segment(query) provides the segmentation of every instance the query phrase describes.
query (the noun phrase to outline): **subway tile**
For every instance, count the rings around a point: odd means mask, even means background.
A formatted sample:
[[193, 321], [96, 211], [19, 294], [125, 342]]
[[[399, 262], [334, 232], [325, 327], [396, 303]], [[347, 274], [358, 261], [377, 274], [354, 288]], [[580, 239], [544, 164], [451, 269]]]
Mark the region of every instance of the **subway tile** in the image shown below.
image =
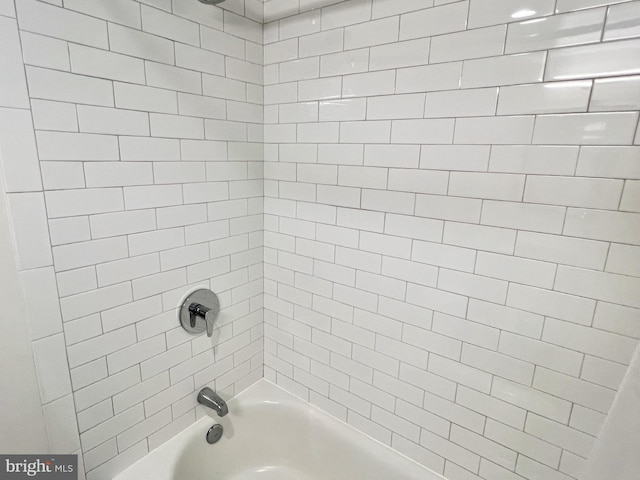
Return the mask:
[[508, 117], [488, 117], [466, 118], [456, 119], [455, 134], [452, 143], [461, 144], [526, 144], [530, 143], [534, 129], [534, 117], [530, 116], [510, 116]]
[[595, 113], [560, 115], [542, 115], [537, 118], [532, 143], [537, 144], [554, 144], [558, 145], [567, 144], [602, 145], [631, 145], [635, 134], [634, 129], [638, 117], [636, 113], [628, 112], [624, 113]]
[[566, 423], [569, 418], [571, 410], [571, 403], [567, 401], [529, 387], [496, 377], [492, 386], [492, 396], [522, 408], [562, 423]]
[[446, 222], [444, 230], [443, 243], [453, 245], [487, 251], [509, 254], [513, 252], [516, 238], [516, 231], [463, 223]]
[[79, 127], [81, 132], [104, 134], [127, 135], [149, 135], [149, 122], [148, 115], [143, 112], [135, 112], [126, 110], [79, 105], [77, 108]]
[[595, 81], [592, 95], [589, 106], [589, 111], [616, 111], [637, 110], [640, 105], [640, 77], [636, 76], [625, 77], [609, 79], [600, 79]]
[[[29, 96], [25, 79], [20, 50], [21, 40], [15, 20], [3, 17], [0, 21], [2, 44], [5, 46], [0, 57], [0, 64], [5, 72], [0, 81], [0, 104], [4, 107], [14, 107], [27, 108], [29, 104]], [[34, 61], [28, 62], [28, 58], [40, 58], [37, 48], [29, 48], [34, 42], [27, 44], [28, 39], [44, 37], [31, 36], [27, 33], [22, 33], [24, 63], [32, 63]], [[53, 48], [60, 54], [61, 47], [66, 45], [62, 42], [56, 42]], [[68, 57], [62, 56], [62, 62], [68, 64]], [[46, 45], [51, 44], [44, 38], [42, 42]], [[13, 3], [10, 6], [13, 11]]]
[[91, 238], [89, 223], [88, 217], [84, 216], [79, 217], [71, 217], [49, 220], [49, 228], [51, 239], [51, 246], [53, 246], [87, 240]]
[[175, 59], [174, 50], [174, 43], [167, 39], [138, 30], [110, 23], [109, 26], [109, 39], [110, 49], [115, 52], [121, 53], [135, 57], [169, 64], [173, 64]]
[[[464, 296], [439, 290], [431, 287], [421, 286], [409, 283], [407, 287], [407, 302], [419, 306], [433, 310], [443, 312], [452, 315], [462, 316], [466, 310], [468, 302], [468, 298]], [[443, 336], [436, 334], [425, 334], [426, 337], [432, 336], [432, 342], [437, 344], [440, 339], [443, 343], [439, 346], [434, 346], [437, 350], [428, 349], [428, 350], [450, 358], [459, 359], [460, 342], [455, 340], [448, 342], [444, 341]], [[412, 342], [403, 337], [404, 341]]]
[[480, 456], [452, 442], [430, 432], [423, 430], [421, 434], [420, 445], [437, 454], [470, 471], [477, 471], [480, 463]]
[[37, 131], [36, 136], [40, 160], [85, 161], [98, 161], [119, 160], [118, 142], [116, 136], [81, 133], [55, 132]]
[[[238, 106], [243, 106], [248, 107], [248, 104], [238, 104], [230, 102], [226, 102], [222, 99], [210, 98], [199, 95], [193, 95], [179, 92], [178, 97], [179, 111], [181, 115], [208, 118], [224, 119], [228, 117], [231, 120], [238, 120], [240, 115]], [[251, 119], [262, 118], [262, 112], [258, 109], [255, 113], [251, 111]]]
[[450, 175], [448, 194], [453, 196], [500, 200], [506, 200], [517, 201], [521, 199], [523, 194], [525, 178], [520, 175], [516, 175], [485, 173], [475, 173], [453, 172]]
[[340, 125], [340, 143], [387, 143], [391, 135], [391, 121], [365, 121], [363, 122], [342, 122]]
[[563, 236], [541, 234], [530, 232], [519, 232], [516, 244], [515, 255], [522, 257], [531, 258], [555, 263], [599, 270], [602, 269], [607, 255], [608, 244], [601, 242]]
[[546, 319], [542, 340], [563, 347], [584, 352], [591, 355], [620, 363], [626, 364], [630, 361], [636, 341], [635, 339], [597, 329], [553, 319]]
[[615, 395], [615, 391], [595, 384], [571, 377], [542, 368], [537, 368], [533, 384], [535, 388], [582, 405], [600, 412], [604, 413], [608, 413]]
[[490, 149], [497, 146], [492, 147], [480, 145], [421, 145], [420, 168], [429, 170], [474, 171], [487, 171], [487, 167], [489, 162]]
[[[340, 53], [333, 56], [314, 57], [303, 59], [299, 59], [281, 63], [278, 65], [279, 71], [279, 77], [282, 82], [290, 82], [307, 79], [313, 79], [320, 76], [333, 75], [333, 68], [339, 70], [343, 68], [350, 69], [354, 66], [350, 62], [351, 58], [346, 58], [345, 54]], [[360, 55], [359, 60], [367, 61]], [[359, 70], [360, 66], [355, 68]]]
[[578, 376], [582, 367], [583, 355], [577, 352], [563, 348], [558, 347], [551, 344], [509, 333], [506, 333], [501, 336], [498, 351], [538, 366], [542, 366], [565, 373], [574, 377]]
[[342, 30], [329, 30], [331, 31], [321, 32], [303, 36], [297, 39], [298, 43], [299, 55], [301, 58], [338, 52], [343, 50], [344, 37]]
[[145, 67], [147, 83], [150, 86], [190, 93], [202, 94], [202, 83], [201, 74], [195, 71], [154, 62], [146, 62]]
[[481, 223], [488, 225], [499, 227], [512, 228], [545, 233], [554, 233], [559, 234], [563, 227], [565, 212], [565, 208], [557, 206], [552, 206], [531, 204], [527, 204], [512, 202], [501, 202], [490, 200], [483, 201]]
[[434, 355], [429, 355], [429, 371], [449, 379], [461, 385], [467, 386], [475, 390], [488, 394], [491, 387], [492, 376], [473, 367], [470, 367], [455, 361], [450, 360]]
[[78, 433], [76, 429], [75, 409], [72, 396], [68, 395], [47, 405], [43, 406], [43, 410], [48, 436], [51, 438], [50, 443], [51, 448], [57, 451], [77, 451], [80, 447]]
[[78, 124], [76, 110], [76, 106], [69, 103], [58, 102], [42, 100], [32, 100], [32, 107], [33, 125], [38, 130], [60, 130], [78, 132]]
[[108, 48], [107, 25], [105, 21], [65, 9], [32, 0], [19, 0], [16, 5], [19, 21], [19, 25], [21, 29], [82, 44], [103, 48]]
[[348, 50], [389, 43], [398, 41], [399, 21], [399, 17], [388, 17], [388, 18], [362, 23], [352, 26], [346, 27], [344, 31], [344, 49]]
[[161, 313], [162, 309], [161, 297], [157, 296], [142, 300], [121, 305], [101, 312], [102, 327], [105, 333], [127, 326]]
[[178, 113], [176, 92], [144, 86], [115, 82], [114, 81], [115, 103], [116, 107], [144, 111], [166, 113]]
[[186, 285], [186, 269], [180, 267], [180, 269], [164, 272], [137, 279], [132, 282], [133, 292], [133, 296], [135, 300], [145, 298]]
[[640, 30], [638, 26], [638, 20], [640, 17], [640, 10], [638, 4], [630, 1], [629, 3], [616, 5], [609, 7], [604, 31], [603, 40], [606, 41], [637, 37], [640, 36]]
[[514, 1], [504, 0], [493, 0], [487, 3], [476, 0], [471, 0], [469, 14], [469, 28], [477, 28], [477, 27], [497, 24], [508, 23], [515, 19], [532, 19], [553, 14], [555, 5], [553, 1], [546, 0], [533, 4], [525, 0]]
[[493, 56], [502, 54], [504, 48], [506, 33], [506, 25], [482, 28], [437, 36], [431, 39], [430, 63], [437, 63]]
[[630, 75], [640, 73], [640, 67], [627, 59], [638, 57], [640, 53], [640, 40], [625, 40], [623, 41], [584, 46], [570, 47], [553, 50], [549, 53], [545, 74], [545, 80], [565, 80]]
[[425, 117], [468, 117], [492, 115], [495, 113], [498, 99], [498, 90], [494, 88], [490, 89], [479, 89], [456, 91], [431, 92], [426, 95], [426, 106]]
[[582, 146], [576, 171], [576, 175], [610, 178], [630, 178], [635, 179], [640, 177], [638, 170], [638, 163], [634, 161], [637, 151], [635, 147], [595, 146], [593, 147], [583, 147]]
[[112, 437], [136, 424], [144, 419], [144, 410], [141, 404], [130, 409], [117, 415], [95, 427], [81, 434], [80, 437], [83, 449], [88, 450], [97, 446]]
[[167, 350], [164, 335], [159, 335], [146, 340], [139, 341], [135, 344], [114, 352], [107, 355], [107, 365], [111, 374], [124, 370], [145, 360], [163, 352]]
[[420, 194], [416, 196], [416, 202], [415, 215], [418, 216], [436, 219], [456, 221], [471, 223], [478, 223], [480, 219], [481, 203], [480, 199], [469, 199], [437, 195], [432, 195]]
[[179, 43], [176, 43], [176, 66], [207, 73], [214, 75], [224, 75], [224, 58], [222, 55], [202, 49]]
[[438, 288], [471, 297], [482, 299], [496, 303], [504, 304], [507, 292], [507, 282], [477, 275], [451, 270], [441, 269], [439, 273], [438, 282]]
[[123, 210], [124, 208], [122, 193], [121, 189], [115, 188], [110, 189], [84, 189], [61, 191], [54, 191], [46, 192], [45, 196], [47, 203], [49, 217], [53, 218], [89, 214], [96, 214]]
[[465, 447], [469, 450], [482, 455], [482, 457], [490, 460], [507, 468], [514, 468], [515, 466], [517, 455], [516, 451], [513, 447], [513, 442], [505, 442], [509, 447], [503, 446], [489, 439], [489, 434], [479, 435], [453, 424], [451, 431], [450, 439], [461, 446]]
[[64, 336], [61, 332], [35, 341], [33, 343], [33, 354], [40, 392], [40, 396], [43, 403], [49, 403], [66, 395], [71, 393], [71, 383], [68, 373], [67, 359], [65, 353]]
[[69, 357], [69, 366], [73, 368], [101, 357], [127, 346], [134, 344], [136, 342], [134, 326], [131, 326], [126, 328], [120, 329], [69, 347], [67, 352]]
[[56, 278], [52, 267], [41, 268], [23, 271], [20, 273], [22, 287], [26, 305], [26, 309], [31, 333], [31, 338], [34, 340], [53, 335], [62, 331], [62, 321], [60, 313], [56, 282]]
[[568, 480], [572, 478], [557, 471], [553, 468], [548, 467], [529, 458], [521, 455], [516, 466], [516, 473], [523, 476], [528, 477], [553, 478], [553, 480]]
[[627, 367], [623, 365], [603, 359], [590, 356], [585, 356], [585, 360], [581, 377], [582, 379], [600, 386], [609, 388], [615, 391], [619, 389], [625, 375]]
[[428, 8], [414, 12], [405, 14], [400, 17], [400, 40], [404, 40], [423, 37], [462, 31], [466, 29], [467, 17], [469, 6], [467, 2], [457, 2], [449, 5], [437, 6], [433, 8]]
[[249, 15], [243, 16], [244, 12], [240, 11], [233, 13], [229, 11], [225, 11], [224, 16], [225, 30], [231, 34], [255, 43], [262, 43], [262, 27], [261, 22], [259, 23], [249, 18]]
[[622, 192], [622, 182], [617, 180], [559, 177], [532, 176], [528, 178], [524, 196], [524, 202], [550, 204], [589, 208], [596, 208], [608, 210], [615, 210], [620, 203]]
[[607, 259], [605, 271], [609, 272], [628, 275], [638, 277], [640, 273], [638, 268], [640, 264], [638, 261], [640, 253], [640, 247], [620, 244], [611, 244], [611, 245]]
[[51, 248], [47, 239], [48, 233], [45, 200], [41, 193], [19, 193], [7, 195], [7, 204], [9, 213], [13, 219], [28, 218], [30, 222], [14, 222], [13, 227], [13, 233], [16, 249], [18, 269], [23, 270], [48, 266], [52, 264]]
[[476, 273], [499, 279], [546, 288], [553, 288], [556, 271], [556, 266], [550, 263], [545, 263], [522, 259], [506, 255], [499, 255], [483, 252], [478, 252], [476, 267]]
[[561, 453], [561, 449], [545, 442], [533, 436], [502, 424], [488, 419], [485, 434], [487, 437], [503, 445], [507, 445], [511, 448], [515, 448], [517, 451], [554, 468], [559, 462]]
[[444, 90], [451, 90], [459, 88], [462, 68], [462, 62], [450, 62], [446, 63], [413, 67], [397, 69], [396, 88], [396, 93], [429, 92]]
[[366, 112], [368, 121], [369, 120], [408, 118], [422, 118], [424, 114], [424, 95], [416, 94], [412, 95], [399, 95], [375, 97], [368, 99]]
[[279, 30], [280, 38], [283, 39], [298, 37], [307, 33], [314, 33], [320, 31], [321, 21], [321, 11], [313, 10], [308, 12], [298, 15], [282, 19], [279, 23]]
[[501, 88], [497, 114], [502, 115], [534, 114], [553, 113], [566, 113], [587, 112], [591, 90], [591, 81], [578, 81], [574, 82], [561, 82], [521, 85]]
[[423, 39], [409, 40], [390, 44], [371, 47], [370, 51], [369, 70], [382, 70], [394, 68], [411, 67], [417, 65], [426, 65], [429, 61], [429, 54], [431, 43], [430, 38]]
[[614, 3], [620, 3], [616, 0], [615, 1], [609, 0], [559, 0], [556, 10], [557, 13], [562, 13], [572, 11], [579, 10], [606, 5]]
[[[38, 67], [53, 68], [59, 70], [70, 71], [70, 60], [68, 44], [66, 41], [27, 32], [21, 32], [22, 48], [22, 53], [25, 65], [29, 65]], [[22, 90], [27, 86], [23, 84], [24, 77], [18, 76], [7, 77], [4, 81], [11, 80], [18, 83], [12, 83], [12, 89], [6, 92], [13, 91], [19, 96], [15, 98], [21, 99], [22, 94]], [[9, 28], [5, 32], [10, 37], [6, 39], [7, 43], [13, 41], [10, 36], [11, 34]], [[11, 62], [10, 57], [4, 61]]]
[[[369, 49], [360, 49], [324, 55], [320, 57], [320, 66], [319, 75], [323, 77], [354, 74], [367, 71], [369, 66]], [[313, 78], [318, 76], [317, 63], [314, 64], [314, 58], [304, 60], [298, 61], [297, 65], [305, 65], [309, 64], [312, 68], [306, 76], [291, 79]], [[282, 76], [282, 65], [281, 67], [281, 78]], [[287, 81], [284, 77], [282, 80]]]
[[199, 29], [197, 24], [167, 12], [157, 9], [142, 5], [141, 9], [142, 19], [142, 30], [154, 34], [180, 42], [193, 45], [200, 45], [199, 33]]
[[41, 190], [42, 186], [40, 175], [37, 170], [38, 156], [32, 124], [31, 116], [28, 111], [5, 108], [0, 108], [0, 148], [2, 152], [1, 164], [3, 171], [5, 192], [13, 192], [36, 191]]
[[343, 3], [323, 8], [321, 18], [322, 30], [328, 30], [366, 21], [371, 20], [372, 4], [371, 0], [367, 0], [354, 4]]
[[551, 317], [563, 319], [572, 322], [584, 325], [590, 325], [592, 320], [595, 307], [595, 300], [566, 294], [558, 292], [516, 284], [510, 285], [507, 301], [508, 306]]
[[130, 280], [159, 272], [160, 266], [157, 255], [148, 255], [146, 256], [134, 257], [101, 264], [96, 267], [98, 282], [99, 286], [102, 287]]
[[574, 407], [569, 424], [570, 427], [593, 436], [597, 436], [607, 415], [605, 415], [595, 411], [579, 406], [581, 405], [574, 405]]
[[454, 123], [453, 119], [423, 119], [419, 120], [392, 120], [391, 143], [408, 144], [446, 144], [451, 143], [454, 135]]
[[526, 411], [513, 405], [507, 403], [490, 396], [464, 386], [459, 386], [455, 402], [488, 417], [518, 429], [523, 428], [525, 423]]
[[536, 415], [531, 415], [527, 420], [525, 431], [542, 439], [579, 455], [587, 457], [593, 446], [594, 438], [585, 434], [568, 427]]
[[519, 145], [492, 145], [488, 171], [514, 173], [559, 175], [573, 176], [578, 160], [579, 149], [575, 146], [541, 146]]
[[633, 226], [637, 224], [638, 218], [636, 213], [618, 212], [588, 209], [569, 208], [564, 228], [563, 234], [588, 239], [610, 241], [635, 244], [640, 235], [637, 228]]
[[119, 187], [133, 185], [147, 184], [152, 183], [153, 176], [152, 167], [150, 163], [116, 162], [96, 162], [85, 165], [84, 171], [87, 187]]
[[506, 55], [465, 61], [462, 70], [461, 84], [463, 88], [483, 87], [507, 85], [514, 85], [541, 82], [543, 78], [545, 63], [545, 52], [534, 52], [516, 55]]
[[471, 299], [467, 313], [467, 318], [473, 321], [497, 328], [504, 331], [533, 338], [539, 338], [542, 332], [544, 316], [533, 313], [487, 302]]
[[119, 54], [105, 51], [80, 45], [70, 44], [69, 51], [71, 62], [71, 71], [77, 73], [90, 76], [141, 84], [145, 83], [145, 79], [144, 64], [142, 60]]
[[[107, 4], [100, 0], [68, 0], [64, 6], [68, 9], [73, 10], [116, 23], [139, 29], [141, 27], [140, 10], [137, 5], [132, 4], [125, 0], [116, 0]], [[113, 5], [114, 7], [108, 6], [106, 5]]]
[[395, 2], [373, 2], [372, 9], [372, 18], [378, 18], [395, 15], [431, 7], [433, 6], [433, 0], [399, 0]]
[[[390, 94], [394, 94], [395, 76], [395, 72], [391, 71], [382, 71], [378, 72], [373, 72], [349, 75], [345, 75], [342, 80], [342, 97], [348, 98], [353, 97], [368, 96]], [[338, 89], [337, 96], [340, 96], [340, 90]]]
[[208, 50], [227, 56], [244, 59], [245, 57], [245, 46], [246, 42], [240, 38], [222, 31], [223, 30], [219, 27], [210, 28], [203, 25], [200, 26], [201, 38], [201, 44], [202, 48]]
[[26, 67], [30, 96], [34, 98], [63, 101], [74, 103], [105, 106], [113, 106], [114, 102], [112, 82], [105, 79], [79, 75], [49, 69], [34, 67]]
[[640, 307], [640, 301], [638, 301], [640, 290], [640, 283], [634, 279], [629, 278], [615, 274], [595, 271], [566, 266], [559, 266], [554, 289], [558, 291], [587, 297], [636, 308]]
[[525, 21], [508, 25], [506, 53], [513, 53], [547, 49], [598, 42], [601, 36], [605, 18], [606, 9], [600, 8], [536, 19], [535, 21]]

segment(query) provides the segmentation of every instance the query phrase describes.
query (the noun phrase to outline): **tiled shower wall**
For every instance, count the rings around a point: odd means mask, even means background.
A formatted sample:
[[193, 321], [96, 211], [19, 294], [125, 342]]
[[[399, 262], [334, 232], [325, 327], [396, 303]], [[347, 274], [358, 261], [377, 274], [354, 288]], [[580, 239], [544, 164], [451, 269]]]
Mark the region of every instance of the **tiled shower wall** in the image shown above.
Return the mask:
[[572, 0], [351, 0], [344, 2], [270, 0], [265, 7], [265, 376], [452, 480], [568, 480], [578, 476], [640, 336], [640, 136], [639, 130], [640, 74], [640, 1]]
[[[262, 2], [229, 0], [224, 9], [204, 6], [194, 0], [0, 0], [0, 145], [3, 179], [13, 220], [18, 259], [51, 450], [55, 453], [82, 453], [87, 479], [105, 480], [196, 420], [195, 391], [207, 384], [229, 396], [263, 376], [262, 297], [263, 106], [262, 101]], [[218, 292], [223, 307], [213, 338], [188, 336], [178, 325], [175, 311], [183, 294], [200, 285]]]

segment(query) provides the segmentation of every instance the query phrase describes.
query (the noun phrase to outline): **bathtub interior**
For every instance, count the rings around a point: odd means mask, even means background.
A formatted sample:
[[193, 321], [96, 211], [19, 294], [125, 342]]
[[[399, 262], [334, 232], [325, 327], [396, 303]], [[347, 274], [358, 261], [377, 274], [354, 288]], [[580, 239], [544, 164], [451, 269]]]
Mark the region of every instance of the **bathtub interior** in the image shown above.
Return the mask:
[[[221, 419], [213, 414], [206, 416], [117, 476], [114, 480], [131, 480], [143, 478], [153, 478], [159, 480], [272, 480], [350, 480], [360, 478], [374, 478], [382, 480], [439, 480], [443, 478], [410, 459], [265, 380], [262, 379], [229, 401], [229, 414]], [[216, 422], [224, 427], [223, 438], [212, 446], [205, 441], [206, 430]]]

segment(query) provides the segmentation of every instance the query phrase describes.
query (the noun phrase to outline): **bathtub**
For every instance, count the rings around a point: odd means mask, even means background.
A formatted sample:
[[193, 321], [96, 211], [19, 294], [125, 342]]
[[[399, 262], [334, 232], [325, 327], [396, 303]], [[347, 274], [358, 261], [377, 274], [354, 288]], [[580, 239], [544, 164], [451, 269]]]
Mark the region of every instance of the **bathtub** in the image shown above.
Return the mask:
[[[394, 480], [444, 480], [441, 476], [405, 457], [263, 379], [239, 394], [228, 403], [230, 413], [221, 419], [215, 415], [204, 417], [115, 477], [114, 480], [351, 480], [359, 479]], [[205, 441], [206, 432], [215, 422], [224, 426], [223, 436], [218, 443], [211, 445]]]

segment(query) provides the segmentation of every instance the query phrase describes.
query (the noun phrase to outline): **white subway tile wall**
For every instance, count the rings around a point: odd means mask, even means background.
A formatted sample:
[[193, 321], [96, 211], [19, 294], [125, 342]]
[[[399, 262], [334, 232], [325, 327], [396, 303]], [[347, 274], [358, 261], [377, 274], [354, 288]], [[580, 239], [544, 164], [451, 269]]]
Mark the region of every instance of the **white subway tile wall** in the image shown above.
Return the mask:
[[[4, 185], [9, 200], [39, 382], [51, 450], [60, 453], [81, 453], [80, 479], [108, 479], [203, 415], [196, 410], [195, 393], [206, 384], [228, 398], [263, 376], [263, 157], [262, 2], [229, 0], [223, 9], [188, 0], [141, 2], [133, 0], [75, 0], [48, 2], [20, 0], [0, 3], [0, 37], [4, 42], [0, 58], [0, 154]], [[194, 287], [211, 288], [220, 296], [222, 310], [212, 338], [187, 335], [178, 324], [176, 310], [182, 297]]]
[[569, 480], [578, 476], [640, 337], [640, 186], [638, 41], [640, 1], [544, 0], [475, 0], [455, 1], [387, 0], [316, 1], [268, 0], [265, 4], [265, 377], [453, 480], [546, 479]]
[[[228, 0], [216, 8], [191, 0], [17, 0], [0, 2], [0, 151], [25, 299], [41, 299], [27, 309], [50, 444], [57, 452], [82, 453], [81, 478], [108, 479], [193, 422], [199, 416], [193, 393], [208, 384], [228, 397], [263, 376], [453, 480], [577, 479], [640, 337], [640, 67], [640, 0]], [[190, 336], [177, 326], [175, 310], [184, 293], [198, 286], [218, 291], [223, 308], [213, 339]]]

